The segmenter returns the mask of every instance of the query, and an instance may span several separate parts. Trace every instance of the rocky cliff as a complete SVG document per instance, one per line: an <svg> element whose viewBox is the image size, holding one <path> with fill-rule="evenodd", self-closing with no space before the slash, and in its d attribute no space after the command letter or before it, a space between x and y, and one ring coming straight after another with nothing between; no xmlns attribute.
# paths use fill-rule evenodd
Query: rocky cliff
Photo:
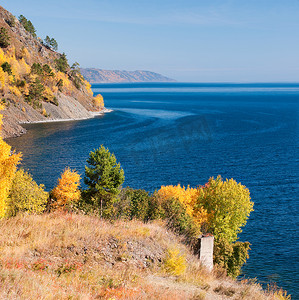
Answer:
<svg viewBox="0 0 299 300"><path fill-rule="evenodd" d="M81 72L85 79L92 83L103 83L126 82L174 82L175 80L164 76L160 74L148 71L136 70L138 71L129 71L111 70L107 70L91 68L81 68Z"/></svg>
<svg viewBox="0 0 299 300"><path fill-rule="evenodd" d="M69 65L65 54L61 54L53 50L56 48L44 42L33 33L28 28L28 21L32 25L30 21L25 18L20 21L9 12L0 6L0 100L5 109L1 112L4 116L2 130L2 136L5 138L19 135L26 132L21 123L68 119L82 119L92 117L94 111L101 111L104 107L96 105L89 83L82 77L78 64Z"/></svg>

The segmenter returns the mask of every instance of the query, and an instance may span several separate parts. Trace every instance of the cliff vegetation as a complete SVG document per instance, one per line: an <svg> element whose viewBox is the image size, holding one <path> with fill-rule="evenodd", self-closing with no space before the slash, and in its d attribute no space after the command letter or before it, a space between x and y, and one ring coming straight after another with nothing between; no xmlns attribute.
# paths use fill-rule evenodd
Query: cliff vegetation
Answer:
<svg viewBox="0 0 299 300"><path fill-rule="evenodd" d="M17 18L0 6L0 99L6 109L4 113L4 123L2 135L5 137L18 135L26 131L18 124L28 122L54 120L61 119L79 119L91 117L90 111L97 111L103 109L103 102L99 107L99 102L94 100L90 85L83 77L80 72L79 63L69 64L65 53L61 54L57 52L58 44L56 40L48 36L43 40L37 36L35 27L26 17L22 15Z"/></svg>

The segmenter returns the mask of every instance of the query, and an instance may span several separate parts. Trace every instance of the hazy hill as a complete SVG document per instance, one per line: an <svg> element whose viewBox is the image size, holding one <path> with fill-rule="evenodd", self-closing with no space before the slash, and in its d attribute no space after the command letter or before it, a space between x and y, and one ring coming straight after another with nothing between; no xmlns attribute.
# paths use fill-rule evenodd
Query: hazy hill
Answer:
<svg viewBox="0 0 299 300"><path fill-rule="evenodd" d="M81 68L81 72L85 79L91 83L105 83L128 82L175 82L175 80L164 76L160 74L148 71L136 70L137 71L111 70L107 70L92 68Z"/></svg>
<svg viewBox="0 0 299 300"><path fill-rule="evenodd" d="M68 63L65 55L61 54L54 50L57 47L52 47L36 36L34 27L30 21L25 18L24 22L20 21L9 12L0 6L0 99L5 108L3 112L4 118L4 122L2 132L3 137L18 136L26 131L19 123L41 121L67 119L79 119L92 117L90 111L97 110L94 105L92 92L90 88L90 84L83 79L77 64L71 67Z"/></svg>

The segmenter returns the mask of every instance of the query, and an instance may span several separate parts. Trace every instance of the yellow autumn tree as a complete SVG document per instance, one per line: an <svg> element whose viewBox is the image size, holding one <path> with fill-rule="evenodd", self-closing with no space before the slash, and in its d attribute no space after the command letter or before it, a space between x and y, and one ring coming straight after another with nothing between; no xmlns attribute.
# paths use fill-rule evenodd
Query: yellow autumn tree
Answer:
<svg viewBox="0 0 299 300"><path fill-rule="evenodd" d="M11 147L7 143L3 141L2 137L0 135L0 218L4 217L8 208L8 198L13 179L16 171L17 165L20 161L21 157L21 153L17 154L11 151ZM1 128L2 120L2 116L0 113L0 130ZM3 105L0 104L0 110L3 110Z"/></svg>
<svg viewBox="0 0 299 300"><path fill-rule="evenodd" d="M80 199L80 192L79 188L80 182L80 176L76 171L69 169L71 168L66 168L62 174L60 179L58 180L58 184L53 190L51 194L54 199L54 201L52 205L54 208L58 208L63 209L76 202Z"/></svg>
<svg viewBox="0 0 299 300"><path fill-rule="evenodd" d="M238 234L242 231L241 227L245 226L248 218L253 209L254 204L251 200L250 193L246 187L240 183L238 183L233 179L229 179L223 180L219 175L215 180L212 176L209 180L207 184L198 188L198 195L196 201L196 206L204 208L208 213L208 226L207 230L213 234L217 240L223 239L231 243L237 240Z"/></svg>
<svg viewBox="0 0 299 300"><path fill-rule="evenodd" d="M104 107L104 103L103 96L100 94L99 94L93 99L94 101L94 103L97 108L102 108Z"/></svg>
<svg viewBox="0 0 299 300"><path fill-rule="evenodd" d="M172 198L177 199L182 203L187 213L193 220L198 226L200 226L207 221L207 211L203 207L199 207L195 206L198 195L198 190L189 186L186 188L179 184L176 186L171 185L167 186L161 186L160 190L157 192L160 197L166 201L172 199Z"/></svg>

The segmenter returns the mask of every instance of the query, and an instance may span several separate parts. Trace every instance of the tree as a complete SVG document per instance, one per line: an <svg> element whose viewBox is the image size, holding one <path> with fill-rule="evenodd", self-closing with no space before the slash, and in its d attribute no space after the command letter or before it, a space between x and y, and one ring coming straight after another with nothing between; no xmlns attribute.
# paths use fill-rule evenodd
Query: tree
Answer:
<svg viewBox="0 0 299 300"><path fill-rule="evenodd" d="M38 78L37 77L33 83L32 82L29 88L29 92L27 96L26 94L26 101L34 107L34 108L39 107L41 106L40 101L41 100L42 100L44 89L45 91L45 87L44 86Z"/></svg>
<svg viewBox="0 0 299 300"><path fill-rule="evenodd" d="M1 66L4 72L9 73L7 74L12 75L12 70L11 66L8 62L4 62Z"/></svg>
<svg viewBox="0 0 299 300"><path fill-rule="evenodd" d="M13 180L8 203L8 207L6 215L9 217L14 216L19 212L24 211L31 213L42 213L45 209L48 197L48 193L44 191L44 185L39 185L33 180L31 175L27 172L21 169L16 172Z"/></svg>
<svg viewBox="0 0 299 300"><path fill-rule="evenodd" d="M51 205L55 208L60 208L64 209L79 200L81 195L79 188L80 184L80 176L76 171L69 169L71 168L66 168L62 174L60 179L58 180L58 184L53 190L51 194L51 195L54 199L54 203Z"/></svg>
<svg viewBox="0 0 299 300"><path fill-rule="evenodd" d="M64 52L63 55L62 53L58 59L55 59L55 63L57 71L59 71L65 73L66 73L69 68L69 65L67 60L66 55Z"/></svg>
<svg viewBox="0 0 299 300"><path fill-rule="evenodd" d="M250 201L250 194L248 189L233 179L223 181L220 175L215 179L212 177L205 186L198 188L198 196L196 206L198 207L202 207L207 211L208 215L207 228L206 230L214 235L216 239L222 238L230 242L234 242L241 231L241 227L245 226L251 211L253 211L253 202Z"/></svg>
<svg viewBox="0 0 299 300"><path fill-rule="evenodd" d="M36 30L34 26L33 25L30 20L28 20L25 16L21 15L20 14L19 19L18 17L20 23L22 24L26 31L27 31L32 34L33 37L36 37Z"/></svg>
<svg viewBox="0 0 299 300"><path fill-rule="evenodd" d="M97 108L103 108L104 106L104 100L102 95L100 94L97 95L97 96L93 98L94 104Z"/></svg>
<svg viewBox="0 0 299 300"><path fill-rule="evenodd" d="M5 48L9 46L10 44L9 39L10 41L10 38L6 29L7 28L1 27L0 32L0 47Z"/></svg>
<svg viewBox="0 0 299 300"><path fill-rule="evenodd" d="M17 165L20 161L21 157L21 153L17 154L11 151L11 146L4 142L0 135L0 218L4 217L6 214L8 206L8 199L9 193L11 186L16 170ZM2 122L2 116L0 113L0 129ZM0 111L4 108L0 103Z"/></svg>
<svg viewBox="0 0 299 300"><path fill-rule="evenodd" d="M90 165L85 167L85 175L84 182L88 187L85 193L86 197L90 200L97 209L100 209L100 215L106 217L110 216L113 212L113 204L116 200L116 196L120 193L120 187L124 181L124 172L120 165L117 161L115 155L110 153L102 144L99 149L94 150L94 152L90 152L87 162Z"/></svg>
<svg viewBox="0 0 299 300"><path fill-rule="evenodd" d="M44 44L45 46L54 50L57 51L58 47L58 43L57 42L54 38L49 38L51 37L47 36L46 37L44 40Z"/></svg>

